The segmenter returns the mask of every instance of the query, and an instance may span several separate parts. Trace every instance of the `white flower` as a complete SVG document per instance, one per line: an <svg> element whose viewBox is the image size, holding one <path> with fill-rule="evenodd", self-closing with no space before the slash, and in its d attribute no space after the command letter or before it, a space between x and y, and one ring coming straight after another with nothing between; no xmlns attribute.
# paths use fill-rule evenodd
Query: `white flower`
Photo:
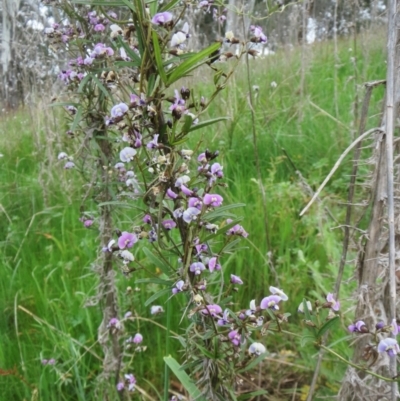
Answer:
<svg viewBox="0 0 400 401"><path fill-rule="evenodd" d="M255 354L258 356L266 352L266 349L264 345L260 343L256 342L255 342L251 344L248 350L249 354Z"/></svg>
<svg viewBox="0 0 400 401"><path fill-rule="evenodd" d="M120 155L120 160L125 163L125 162L129 162L133 160L133 159L137 153L137 151L133 148L129 147L125 147L125 148L121 150Z"/></svg>
<svg viewBox="0 0 400 401"><path fill-rule="evenodd" d="M159 314L164 312L164 308L163 310L162 306L156 305L151 307L151 313L152 315Z"/></svg>
<svg viewBox="0 0 400 401"><path fill-rule="evenodd" d="M123 259L123 263L126 264L127 264L135 259L133 254L129 251L128 250L124 250L120 253L120 257Z"/></svg>
<svg viewBox="0 0 400 401"><path fill-rule="evenodd" d="M304 308L303 301L298 307L298 312L300 313L304 313ZM310 301L306 301L306 305L308 310L311 312L312 312L312 305Z"/></svg>
<svg viewBox="0 0 400 401"><path fill-rule="evenodd" d="M173 35L171 41L171 47L179 47L186 41L187 37L187 35L181 31L179 31Z"/></svg>
<svg viewBox="0 0 400 401"><path fill-rule="evenodd" d="M117 241L113 239L111 240L110 240L107 246L107 249L111 252L112 252L112 248L113 246L116 242Z"/></svg>
<svg viewBox="0 0 400 401"><path fill-rule="evenodd" d="M63 160L68 158L68 157L67 153L64 152L60 152L58 155L58 160Z"/></svg>
<svg viewBox="0 0 400 401"><path fill-rule="evenodd" d="M281 297L282 301L286 301L288 300L288 296L281 290L275 287L271 286L269 288L270 292L274 295L279 295L277 296Z"/></svg>

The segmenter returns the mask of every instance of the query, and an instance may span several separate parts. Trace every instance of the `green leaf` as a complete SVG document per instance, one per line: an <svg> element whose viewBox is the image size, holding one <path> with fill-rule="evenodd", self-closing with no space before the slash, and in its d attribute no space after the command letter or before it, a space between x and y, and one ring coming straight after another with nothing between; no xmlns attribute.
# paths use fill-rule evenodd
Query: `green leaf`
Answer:
<svg viewBox="0 0 400 401"><path fill-rule="evenodd" d="M327 321L319 330L317 334L317 337L320 338L339 321L339 317L337 316Z"/></svg>
<svg viewBox="0 0 400 401"><path fill-rule="evenodd" d="M96 76L92 76L93 80L101 91L102 91L106 98L108 98L108 97L112 99L112 97L110 93L104 86Z"/></svg>
<svg viewBox="0 0 400 401"><path fill-rule="evenodd" d="M202 353L204 355L208 358L210 359L214 359L214 355L208 350L199 344L199 343L195 341L191 344L194 344Z"/></svg>
<svg viewBox="0 0 400 401"><path fill-rule="evenodd" d="M89 74L85 76L80 83L77 91L78 93L82 93L85 87L88 82L92 77L92 76L93 75Z"/></svg>
<svg viewBox="0 0 400 401"><path fill-rule="evenodd" d="M168 357L164 357L164 361L169 367L183 386L188 392L191 399L198 401L206 401L197 387L186 373L183 369L182 371L180 364L171 356L166 356Z"/></svg>
<svg viewBox="0 0 400 401"><path fill-rule="evenodd" d="M207 48L193 55L171 71L168 76L168 86L185 76L191 71L196 68L201 64L205 62L211 54L219 49L221 45L219 42L213 44Z"/></svg>
<svg viewBox="0 0 400 401"><path fill-rule="evenodd" d="M201 129L207 126L217 123L217 122L229 120L229 118L227 117L219 117L217 118L212 119L196 124L192 125L188 131L188 132L192 132L196 130Z"/></svg>
<svg viewBox="0 0 400 401"><path fill-rule="evenodd" d="M78 125L81 120L83 109L83 107L81 106L79 106L76 113L72 124L70 129L73 133L75 131Z"/></svg>
<svg viewBox="0 0 400 401"><path fill-rule="evenodd" d="M143 250L150 262L160 269L163 273L169 276L171 272L170 266L165 262L155 256L149 248L145 247L144 246Z"/></svg>
<svg viewBox="0 0 400 401"><path fill-rule="evenodd" d="M264 359L267 355L267 353L263 353L253 360L244 368L238 371L238 373L242 373L247 371L253 368L263 361Z"/></svg>
<svg viewBox="0 0 400 401"><path fill-rule="evenodd" d="M152 32L153 44L153 50L156 64L158 71L159 74L164 84L168 83L167 82L167 77L163 66L161 50L158 38L157 32L153 30Z"/></svg>
<svg viewBox="0 0 400 401"><path fill-rule="evenodd" d="M172 1L163 6L160 10L160 12L163 12L171 10L177 3L179 3L180 0L172 0Z"/></svg>
<svg viewBox="0 0 400 401"><path fill-rule="evenodd" d="M165 289L163 289L159 291L154 294L149 298L146 300L145 305L145 306L149 306L152 303L159 298L164 295L169 294L171 293L171 289L169 288Z"/></svg>
<svg viewBox="0 0 400 401"><path fill-rule="evenodd" d="M268 394L268 391L264 390L256 390L256 391L248 393L241 394L238 398L237 396L238 401L241 401L256 397L257 396L261 395L265 395Z"/></svg>
<svg viewBox="0 0 400 401"><path fill-rule="evenodd" d="M171 282L170 281L157 278L145 278L143 279L139 279L135 281L136 284L143 283L151 283L165 285L171 286Z"/></svg>
<svg viewBox="0 0 400 401"><path fill-rule="evenodd" d="M190 130L191 127L193 123L193 118L188 114L186 115L184 115L184 121L183 126L181 130L181 134L187 134Z"/></svg>
<svg viewBox="0 0 400 401"><path fill-rule="evenodd" d="M301 347L304 347L307 343L314 342L316 339L314 335L310 334L306 334L302 336L300 342Z"/></svg>
<svg viewBox="0 0 400 401"><path fill-rule="evenodd" d="M134 6L131 1L127 0L121 0L124 5L125 5L130 9L132 10L130 11L136 12L136 10Z"/></svg>
<svg viewBox="0 0 400 401"><path fill-rule="evenodd" d="M219 207L217 208L213 211L208 213L203 216L203 220L208 221L212 221L218 218L219 217L224 216L225 212L232 209L246 206L246 204L240 203L236 203L238 204L233 204Z"/></svg>

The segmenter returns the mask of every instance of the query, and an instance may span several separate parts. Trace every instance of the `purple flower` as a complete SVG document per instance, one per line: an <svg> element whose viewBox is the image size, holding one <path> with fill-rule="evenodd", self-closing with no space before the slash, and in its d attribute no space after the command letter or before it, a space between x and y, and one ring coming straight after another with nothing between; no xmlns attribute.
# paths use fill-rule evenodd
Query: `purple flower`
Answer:
<svg viewBox="0 0 400 401"><path fill-rule="evenodd" d="M97 24L94 26L94 30L97 32L101 32L105 30L105 26L104 25L100 23L101 24Z"/></svg>
<svg viewBox="0 0 400 401"><path fill-rule="evenodd" d="M217 207L222 205L223 199L220 195L216 194L206 194L203 199L203 203L208 206L210 206Z"/></svg>
<svg viewBox="0 0 400 401"><path fill-rule="evenodd" d="M128 106L124 103L120 103L112 107L111 112L111 117L114 119L122 118L125 113L129 110Z"/></svg>
<svg viewBox="0 0 400 401"><path fill-rule="evenodd" d="M230 280L232 284L236 284L241 285L243 284L243 282L240 277L235 275L231 274L231 280Z"/></svg>
<svg viewBox="0 0 400 401"><path fill-rule="evenodd" d="M222 178L223 176L223 170L222 172L223 167L218 163L214 163L211 167L211 173L218 178Z"/></svg>
<svg viewBox="0 0 400 401"><path fill-rule="evenodd" d="M243 237L246 238L248 237L248 234L241 225L237 224L232 227L225 233L228 235L238 235ZM232 219L227 219L226 222L226 224L230 224L232 221Z"/></svg>
<svg viewBox="0 0 400 401"><path fill-rule="evenodd" d="M252 25L250 28L250 31L253 32L254 36L255 37L251 38L251 41L257 43L265 43L267 42L267 38L263 32L261 27Z"/></svg>
<svg viewBox="0 0 400 401"><path fill-rule="evenodd" d="M381 330L383 327L384 329L385 323L381 321L382 322L378 322L375 327L376 327L376 330Z"/></svg>
<svg viewBox="0 0 400 401"><path fill-rule="evenodd" d="M170 188L168 188L166 194L170 199L175 199L179 196Z"/></svg>
<svg viewBox="0 0 400 401"><path fill-rule="evenodd" d="M191 207L195 207L199 209L200 211L202 208L202 202L199 198L195 197L190 197L188 201L188 206Z"/></svg>
<svg viewBox="0 0 400 401"><path fill-rule="evenodd" d="M84 227L88 228L93 225L93 220L89 219L88 219L86 220L85 220L83 224L84 224Z"/></svg>
<svg viewBox="0 0 400 401"><path fill-rule="evenodd" d="M114 53L113 49L109 47L106 47L103 43L100 43L96 44L93 51L90 56L95 58L96 57L108 55L108 56L112 56Z"/></svg>
<svg viewBox="0 0 400 401"><path fill-rule="evenodd" d="M133 343L138 344L140 344L143 340L143 336L139 333L137 333L133 338Z"/></svg>
<svg viewBox="0 0 400 401"><path fill-rule="evenodd" d="M204 152L200 154L197 159L198 161L199 162L203 164L207 164L207 160L206 153Z"/></svg>
<svg viewBox="0 0 400 401"><path fill-rule="evenodd" d="M231 341L234 346L240 346L241 336L238 332L238 330L233 330L229 332L228 337L230 341Z"/></svg>
<svg viewBox="0 0 400 401"><path fill-rule="evenodd" d="M182 217L184 221L188 224L194 220L196 220L198 215L201 213L200 210L194 207L189 207L188 209L184 211Z"/></svg>
<svg viewBox="0 0 400 401"><path fill-rule="evenodd" d="M196 275L200 275L203 270L205 270L205 267L203 263L199 262L195 262L190 265L190 271L194 273Z"/></svg>
<svg viewBox="0 0 400 401"><path fill-rule="evenodd" d="M202 309L201 308L201 313L205 315L209 315L213 317L215 317L219 314L222 313L222 309L219 305L215 304L210 304L208 305Z"/></svg>
<svg viewBox="0 0 400 401"><path fill-rule="evenodd" d="M118 240L118 245L120 249L130 248L134 247L133 246L138 240L137 236L133 233L131 233L124 231L121 235Z"/></svg>
<svg viewBox="0 0 400 401"><path fill-rule="evenodd" d="M326 298L327 302L332 310L336 312L339 311L340 307L340 302L335 300L332 293L328 293L328 294Z"/></svg>
<svg viewBox="0 0 400 401"><path fill-rule="evenodd" d="M397 340L391 338L387 338L385 339L380 341L378 345L378 352L382 353L383 352L387 352L390 357L394 357L396 354L400 352L400 349Z"/></svg>
<svg viewBox="0 0 400 401"><path fill-rule="evenodd" d="M260 308L263 309L273 309L278 310L279 308L278 304L282 299L282 298L276 295L273 295L266 297L261 301Z"/></svg>
<svg viewBox="0 0 400 401"><path fill-rule="evenodd" d="M367 333L368 331L368 330L364 322L362 321L358 321L354 324L352 324L348 326L348 330L351 332L356 332Z"/></svg>
<svg viewBox="0 0 400 401"><path fill-rule="evenodd" d="M182 292L184 289L184 284L185 284L183 280L181 280L177 282L175 286L172 290L172 292L174 295L178 293L178 292Z"/></svg>
<svg viewBox="0 0 400 401"><path fill-rule="evenodd" d="M161 12L163 13L159 13L155 14L151 21L152 21L153 24L157 25L162 26L172 21L173 17L173 16L171 13L167 12Z"/></svg>
<svg viewBox="0 0 400 401"><path fill-rule="evenodd" d="M114 327L119 330L121 328L121 324L119 320L116 318L111 318L107 326L108 328L112 328Z"/></svg>
<svg viewBox="0 0 400 401"><path fill-rule="evenodd" d="M213 257L209 259L208 265L209 271L212 272L215 270L221 270L221 265L217 263L218 261L217 257Z"/></svg>
<svg viewBox="0 0 400 401"><path fill-rule="evenodd" d="M121 391L123 390L125 386L124 382L120 382L116 385L117 391Z"/></svg>
<svg viewBox="0 0 400 401"><path fill-rule="evenodd" d="M143 218L143 222L146 224L151 224L152 220L150 215L148 214L146 214Z"/></svg>
<svg viewBox="0 0 400 401"><path fill-rule="evenodd" d="M176 223L173 220L169 219L168 220L164 220L162 223L162 224L166 230L170 230L176 227Z"/></svg>
<svg viewBox="0 0 400 401"><path fill-rule="evenodd" d="M180 189L186 196L190 196L193 195L193 191L188 188L184 185L182 185L181 184Z"/></svg>
<svg viewBox="0 0 400 401"><path fill-rule="evenodd" d="M135 389L136 379L133 374L125 374L125 378L128 384L128 391L134 391Z"/></svg>
<svg viewBox="0 0 400 401"><path fill-rule="evenodd" d="M398 335L399 331L399 327L398 327L396 319L394 318L392 321L391 326L390 324L390 329L393 335L396 336Z"/></svg>

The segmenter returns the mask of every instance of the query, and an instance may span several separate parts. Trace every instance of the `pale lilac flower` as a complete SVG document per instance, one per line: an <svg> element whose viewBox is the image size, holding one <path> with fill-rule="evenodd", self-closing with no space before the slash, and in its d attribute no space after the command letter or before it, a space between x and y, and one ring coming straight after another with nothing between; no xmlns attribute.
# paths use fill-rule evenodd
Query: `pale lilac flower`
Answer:
<svg viewBox="0 0 400 401"><path fill-rule="evenodd" d="M267 42L267 38L263 32L261 27L252 25L250 28L250 31L252 31L254 35L253 39L252 37L251 40L253 42L260 43L265 43Z"/></svg>
<svg viewBox="0 0 400 401"><path fill-rule="evenodd" d="M179 196L170 188L168 188L166 192L167 197L169 197L171 199L175 199Z"/></svg>
<svg viewBox="0 0 400 401"><path fill-rule="evenodd" d="M215 317L219 314L222 313L222 309L219 305L215 304L210 304L208 305L202 309L201 308L201 313L205 315L209 315L213 317Z"/></svg>
<svg viewBox="0 0 400 401"><path fill-rule="evenodd" d="M178 293L178 292L182 292L184 289L184 284L185 284L183 280L181 280L177 282L175 286L172 290L172 292L174 295Z"/></svg>
<svg viewBox="0 0 400 401"><path fill-rule="evenodd" d="M221 196L217 194L206 194L203 199L203 203L208 206L211 206L216 207L221 206L223 200L222 196Z"/></svg>
<svg viewBox="0 0 400 401"><path fill-rule="evenodd" d="M351 332L357 332L364 333L368 332L368 331L367 327L363 321L358 321L354 324L352 324L348 326L348 330Z"/></svg>
<svg viewBox="0 0 400 401"><path fill-rule="evenodd" d="M114 168L118 170L124 169L125 167L124 163L120 162L119 162L115 164Z"/></svg>
<svg viewBox="0 0 400 401"><path fill-rule="evenodd" d="M89 56L88 56L83 60L83 64L89 66L87 65L91 65L93 62L94 60L95 59Z"/></svg>
<svg viewBox="0 0 400 401"><path fill-rule="evenodd" d="M187 35L183 32L182 31L178 31L172 36L171 41L171 47L181 48L186 40L187 39Z"/></svg>
<svg viewBox="0 0 400 401"><path fill-rule="evenodd" d="M171 13L167 12L161 12L163 13L159 13L155 14L151 21L152 21L153 24L157 25L162 26L172 21L173 20L173 16Z"/></svg>
<svg viewBox="0 0 400 401"><path fill-rule="evenodd" d="M255 342L251 344L248 350L249 354L254 354L258 356L265 353L266 351L266 349L264 345L260 343L256 342Z"/></svg>
<svg viewBox="0 0 400 401"><path fill-rule="evenodd" d="M125 378L128 384L128 391L132 391L131 392L135 390L136 379L133 374L125 374Z"/></svg>
<svg viewBox="0 0 400 401"><path fill-rule="evenodd" d="M392 321L391 325L390 326L391 333L395 336L397 336L399 332L399 327L398 327L396 319L394 318Z"/></svg>
<svg viewBox="0 0 400 401"><path fill-rule="evenodd" d="M243 282L240 277L235 275L231 274L231 278L230 280L232 284L236 284L241 285L243 284Z"/></svg>
<svg viewBox="0 0 400 401"><path fill-rule="evenodd" d="M134 148L128 147L126 147L120 151L120 160L125 163L128 162L132 161L137 153L137 152Z"/></svg>
<svg viewBox="0 0 400 401"><path fill-rule="evenodd" d="M99 43L97 44L96 44L93 51L90 56L92 57L105 56L105 55L112 56L114 53L113 49L109 47L106 47L103 43Z"/></svg>
<svg viewBox="0 0 400 401"><path fill-rule="evenodd" d="M183 217L184 210L183 207L180 207L176 209L173 212L173 217L176 219Z"/></svg>
<svg viewBox="0 0 400 401"><path fill-rule="evenodd" d="M176 227L176 223L173 220L170 219L162 221L162 224L166 230L170 230Z"/></svg>
<svg viewBox="0 0 400 401"><path fill-rule="evenodd" d="M127 319L131 317L132 316L132 312L130 311L129 311L125 313L124 318Z"/></svg>
<svg viewBox="0 0 400 401"><path fill-rule="evenodd" d="M152 306L151 308L151 312L149 312L153 315L159 314L164 312L164 310L161 306L155 305L157 306Z"/></svg>
<svg viewBox="0 0 400 401"><path fill-rule="evenodd" d="M159 134L155 134L153 139L147 144L147 148L150 149L154 149L158 148L158 140Z"/></svg>
<svg viewBox="0 0 400 401"><path fill-rule="evenodd" d="M71 169L75 167L75 165L72 161L68 161L64 166L64 169Z"/></svg>
<svg viewBox="0 0 400 401"><path fill-rule="evenodd" d="M217 322L219 326L224 326L229 324L229 313L228 309L225 309L224 313L222 318L217 321L219 322Z"/></svg>
<svg viewBox="0 0 400 401"><path fill-rule="evenodd" d="M47 365L48 364L48 360L46 359L42 359L41 362L42 365Z"/></svg>
<svg viewBox="0 0 400 401"><path fill-rule="evenodd" d="M138 344L140 344L143 340L143 336L139 333L137 333L133 338L133 343Z"/></svg>
<svg viewBox="0 0 400 401"><path fill-rule="evenodd" d="M233 330L228 333L228 337L231 342L234 346L239 346L240 344L241 339L241 335L239 334L238 330Z"/></svg>
<svg viewBox="0 0 400 401"><path fill-rule="evenodd" d="M120 382L116 385L117 391L121 391L123 390L125 386L124 382Z"/></svg>
<svg viewBox="0 0 400 401"><path fill-rule="evenodd" d="M221 270L221 266L218 262L218 261L217 257L213 257L209 259L208 265L209 271L212 272L215 270Z"/></svg>
<svg viewBox="0 0 400 401"><path fill-rule="evenodd" d="M277 295L281 297L282 301L286 301L288 300L288 296L281 290L275 287L271 286L269 288L270 292L274 295Z"/></svg>
<svg viewBox="0 0 400 401"><path fill-rule="evenodd" d="M279 308L278 303L282 300L281 297L275 295L271 295L271 296L266 297L261 301L260 308L263 309L273 309L278 310Z"/></svg>
<svg viewBox="0 0 400 401"><path fill-rule="evenodd" d="M207 164L208 161L207 160L206 153L204 152L200 154L197 159L198 161L199 162L203 164Z"/></svg>
<svg viewBox="0 0 400 401"><path fill-rule="evenodd" d="M120 256L123 260L124 265L125 264L129 264L127 263L134 261L134 256L131 252L127 250L123 250L122 252L121 250Z"/></svg>
<svg viewBox="0 0 400 401"><path fill-rule="evenodd" d="M111 117L114 119L122 118L125 113L129 110L128 106L124 103L120 103L112 107L111 112Z"/></svg>
<svg viewBox="0 0 400 401"><path fill-rule="evenodd" d="M190 267L190 271L194 273L196 275L200 275L203 270L205 270L205 267L203 263L199 262L193 262Z"/></svg>
<svg viewBox="0 0 400 401"><path fill-rule="evenodd" d="M67 153L63 152L60 152L58 155L58 160L63 160L68 158L68 157Z"/></svg>
<svg viewBox="0 0 400 401"><path fill-rule="evenodd" d="M138 241L136 234L124 231L121 235L118 240L118 245L120 249L131 248L132 248L134 244Z"/></svg>
<svg viewBox="0 0 400 401"><path fill-rule="evenodd" d="M327 297L326 298L327 302L331 305L328 306L334 311L339 311L340 307L340 302L335 300L332 293L328 293Z"/></svg>
<svg viewBox="0 0 400 401"><path fill-rule="evenodd" d="M88 227L92 226L94 221L90 219L88 219L83 222L85 228L90 228Z"/></svg>
<svg viewBox="0 0 400 401"><path fill-rule="evenodd" d="M218 178L222 178L223 176L223 168L219 163L215 163L211 166L211 168L210 170L212 174Z"/></svg>
<svg viewBox="0 0 400 401"><path fill-rule="evenodd" d="M184 221L188 224L189 224L194 220L196 220L198 215L201 213L199 209L193 207L189 207L188 209L184 211L182 217Z"/></svg>
<svg viewBox="0 0 400 401"><path fill-rule="evenodd" d="M190 177L186 175L184 175L180 177L176 180L175 185L175 187L180 187L190 181Z"/></svg>
<svg viewBox="0 0 400 401"><path fill-rule="evenodd" d="M387 352L390 357L393 357L400 352L400 349L397 340L391 338L387 338L385 339L380 341L378 345L378 352L382 353L383 352Z"/></svg>

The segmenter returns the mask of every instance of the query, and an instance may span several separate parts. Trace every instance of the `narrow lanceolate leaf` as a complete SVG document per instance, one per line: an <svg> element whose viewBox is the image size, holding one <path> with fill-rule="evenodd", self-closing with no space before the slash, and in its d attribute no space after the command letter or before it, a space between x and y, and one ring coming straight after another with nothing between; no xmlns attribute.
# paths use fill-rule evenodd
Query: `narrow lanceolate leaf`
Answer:
<svg viewBox="0 0 400 401"><path fill-rule="evenodd" d="M264 395L268 394L268 391L264 390L255 390L257 391L242 394L239 396L237 398L238 401L243 401L248 399L252 399L260 395Z"/></svg>
<svg viewBox="0 0 400 401"><path fill-rule="evenodd" d="M158 72L164 84L168 83L167 82L167 78L163 65L161 50L159 43L157 32L153 30L152 32L153 46L153 50L156 64Z"/></svg>
<svg viewBox="0 0 400 401"><path fill-rule="evenodd" d="M204 397L202 397L201 392L186 373L185 371L181 369L181 365L171 356L166 356L168 357L164 357L164 361L169 367L186 390L189 394L190 398L197 401L206 401Z"/></svg>
<svg viewBox="0 0 400 401"><path fill-rule="evenodd" d="M160 10L160 12L163 12L168 11L174 7L180 0L173 0L163 6Z"/></svg>
<svg viewBox="0 0 400 401"><path fill-rule="evenodd" d="M211 221L219 217L224 216L226 211L232 209L246 206L246 204L240 203L236 203L238 204L233 204L219 207L217 208L213 211L208 213L203 216L203 219L207 221Z"/></svg>
<svg viewBox="0 0 400 401"><path fill-rule="evenodd" d="M263 361L267 355L267 353L263 353L253 360L244 368L238 371L238 373L242 373L247 371L253 368Z"/></svg>
<svg viewBox="0 0 400 401"><path fill-rule="evenodd" d="M208 126L216 123L222 121L230 119L227 117L219 117L217 118L212 119L193 125L192 125L188 131L189 132L195 131L196 130L201 129Z"/></svg>
<svg viewBox="0 0 400 401"><path fill-rule="evenodd" d="M92 76L93 80L99 89L102 91L106 98L109 97L112 99L112 95L110 93L104 86L96 76Z"/></svg>
<svg viewBox="0 0 400 401"><path fill-rule="evenodd" d="M166 288L159 291L154 294L149 298L146 300L145 305L146 307L153 303L156 300L162 296L167 294L171 294L171 290L170 288Z"/></svg>
<svg viewBox="0 0 400 401"><path fill-rule="evenodd" d="M318 339L319 338L321 337L338 322L339 319L338 316L335 317L327 321L319 330L317 334Z"/></svg>
<svg viewBox="0 0 400 401"><path fill-rule="evenodd" d="M73 132L75 131L81 120L83 110L82 106L79 106L75 115L74 120L71 126L70 130Z"/></svg>
<svg viewBox="0 0 400 401"><path fill-rule="evenodd" d="M207 48L193 55L177 67L172 70L168 76L168 86L185 76L199 65L207 61L209 56L220 48L221 44L219 43L215 43Z"/></svg>
<svg viewBox="0 0 400 401"><path fill-rule="evenodd" d="M165 262L154 255L151 250L144 246L143 250L149 260L153 266L159 268L162 272L168 276L170 275L171 271L170 266Z"/></svg>

